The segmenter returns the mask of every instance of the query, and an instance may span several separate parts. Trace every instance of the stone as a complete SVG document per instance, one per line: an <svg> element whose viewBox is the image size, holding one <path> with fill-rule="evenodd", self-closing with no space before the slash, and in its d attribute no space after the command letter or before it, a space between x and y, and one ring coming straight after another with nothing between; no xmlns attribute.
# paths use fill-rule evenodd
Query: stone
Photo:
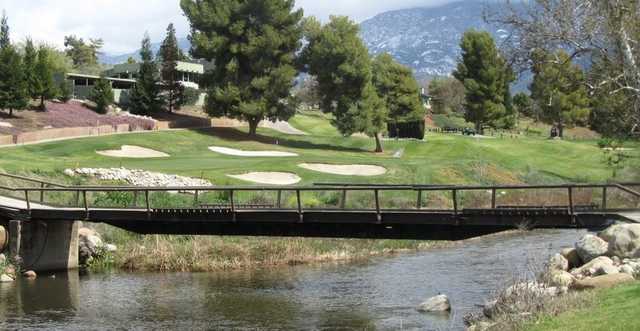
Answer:
<svg viewBox="0 0 640 331"><path fill-rule="evenodd" d="M568 261L565 257L560 254L554 254L556 255L552 256L547 264L548 269L551 271L567 271L569 268L569 263Z"/></svg>
<svg viewBox="0 0 640 331"><path fill-rule="evenodd" d="M469 331L486 331L494 328L494 327L498 324L489 322L481 321L471 326L466 330Z"/></svg>
<svg viewBox="0 0 640 331"><path fill-rule="evenodd" d="M485 317L489 318L493 318L496 312L496 308L498 303L498 300L492 300L488 302L486 302L483 306L483 313Z"/></svg>
<svg viewBox="0 0 640 331"><path fill-rule="evenodd" d="M602 256L607 254L609 246L607 242L601 238L590 234L587 234L578 241L575 245L578 254L583 262L587 263L598 257Z"/></svg>
<svg viewBox="0 0 640 331"><path fill-rule="evenodd" d="M5 283L12 282L15 280L7 274L1 274L0 277L0 283Z"/></svg>
<svg viewBox="0 0 640 331"><path fill-rule="evenodd" d="M75 171L71 169L65 169L64 172L65 175L71 177L75 176Z"/></svg>
<svg viewBox="0 0 640 331"><path fill-rule="evenodd" d="M596 289L605 289L615 287L627 283L635 281L634 277L628 274L624 273L617 273L619 274L604 275L596 277L583 279L584 280L578 280L573 284L572 288L577 290Z"/></svg>
<svg viewBox="0 0 640 331"><path fill-rule="evenodd" d="M15 276L15 272L16 274L15 268L11 265L5 267L4 273L11 276Z"/></svg>
<svg viewBox="0 0 640 331"><path fill-rule="evenodd" d="M37 278L37 275L35 271L30 270L25 272L21 275L25 278L33 279Z"/></svg>
<svg viewBox="0 0 640 331"><path fill-rule="evenodd" d="M577 268L583 265L583 262L578 254L576 249L574 248L566 248L561 251L561 255L568 261L570 269L575 268Z"/></svg>
<svg viewBox="0 0 640 331"><path fill-rule="evenodd" d="M610 258L605 256L601 256L592 260L586 264L579 268L572 270L571 273L574 277L578 277L579 275L586 276L590 276L617 273L612 270L617 269Z"/></svg>
<svg viewBox="0 0 640 331"><path fill-rule="evenodd" d="M416 310L423 312L447 312L451 311L451 307L449 299L446 295L440 295L430 298L418 306Z"/></svg>
<svg viewBox="0 0 640 331"><path fill-rule="evenodd" d="M577 280L573 275L566 271L559 270L555 270L550 273L548 277L550 285L558 287L569 287Z"/></svg>
<svg viewBox="0 0 640 331"><path fill-rule="evenodd" d="M89 261L101 253L105 246L103 242L98 233L93 230L89 228L82 228L78 230L79 237L78 244L79 261L81 265L85 265Z"/></svg>
<svg viewBox="0 0 640 331"><path fill-rule="evenodd" d="M636 272L635 273L635 268L630 265L626 264L624 265L622 265L619 270L621 274L622 273L628 274L634 276Z"/></svg>
<svg viewBox="0 0 640 331"><path fill-rule="evenodd" d="M599 234L600 237L608 243L608 254L612 256L617 256L623 258L640 258L640 224L617 224L608 228Z"/></svg>
<svg viewBox="0 0 640 331"><path fill-rule="evenodd" d="M622 263L621 259L617 256L611 256L611 258L615 266L620 266Z"/></svg>
<svg viewBox="0 0 640 331"><path fill-rule="evenodd" d="M6 256L4 254L0 254L0 263L5 263L6 261Z"/></svg>

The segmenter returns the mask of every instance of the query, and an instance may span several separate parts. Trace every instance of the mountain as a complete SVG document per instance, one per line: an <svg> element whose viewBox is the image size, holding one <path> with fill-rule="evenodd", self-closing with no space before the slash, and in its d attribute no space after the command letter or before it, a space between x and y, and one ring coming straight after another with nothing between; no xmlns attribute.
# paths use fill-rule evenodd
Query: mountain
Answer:
<svg viewBox="0 0 640 331"><path fill-rule="evenodd" d="M103 54L99 56L99 61L104 64L109 65L113 65L122 63L126 62L131 57L137 60L140 60L140 56L139 54L140 50L136 50L135 52L125 54L115 55ZM178 38L178 46L182 49L184 53L188 55L191 45L190 41L186 38ZM159 50L161 45L161 41L157 43L152 43L151 46L155 55Z"/></svg>
<svg viewBox="0 0 640 331"><path fill-rule="evenodd" d="M469 29L487 30L495 37L498 44L508 36L507 31L488 24L483 19L482 15L486 5L486 1L460 1L438 7L426 8L415 8L386 12L378 15L361 23L361 35L367 46L373 54L387 52L396 58L399 62L413 68L419 78L448 75L455 69L460 53L459 43L464 32Z"/></svg>

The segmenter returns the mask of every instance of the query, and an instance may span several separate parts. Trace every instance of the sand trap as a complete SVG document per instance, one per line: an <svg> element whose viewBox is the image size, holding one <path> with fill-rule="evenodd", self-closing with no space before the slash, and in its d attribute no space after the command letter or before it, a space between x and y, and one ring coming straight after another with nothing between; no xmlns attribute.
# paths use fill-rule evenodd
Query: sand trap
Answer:
<svg viewBox="0 0 640 331"><path fill-rule="evenodd" d="M11 128L14 126L10 123L6 122L0 122L0 127Z"/></svg>
<svg viewBox="0 0 640 331"><path fill-rule="evenodd" d="M229 177L245 181L268 185L292 185L300 182L301 178L295 174L291 173L273 172L253 172L240 175L226 175Z"/></svg>
<svg viewBox="0 0 640 331"><path fill-rule="evenodd" d="M282 133L292 135L307 135L307 133L300 130L294 127L289 123L285 121L281 121L273 122L265 120L261 122L259 126L265 128L269 128Z"/></svg>
<svg viewBox="0 0 640 331"><path fill-rule="evenodd" d="M616 148L606 147L602 149L608 151L632 151L635 149L631 148Z"/></svg>
<svg viewBox="0 0 640 331"><path fill-rule="evenodd" d="M115 150L99 151L95 152L101 155L110 157L127 158L161 158L170 157L170 155L165 153L156 151L154 150L136 146L123 145L120 150Z"/></svg>
<svg viewBox="0 0 640 331"><path fill-rule="evenodd" d="M351 176L377 176L385 174L388 171L383 167L371 165L343 165L321 164L308 164L304 163L297 166L310 170L324 173L340 175Z"/></svg>
<svg viewBox="0 0 640 331"><path fill-rule="evenodd" d="M210 150L214 152L226 155L246 157L295 157L299 155L297 154L288 152L272 151L246 151L229 148L221 147L217 147L209 147Z"/></svg>

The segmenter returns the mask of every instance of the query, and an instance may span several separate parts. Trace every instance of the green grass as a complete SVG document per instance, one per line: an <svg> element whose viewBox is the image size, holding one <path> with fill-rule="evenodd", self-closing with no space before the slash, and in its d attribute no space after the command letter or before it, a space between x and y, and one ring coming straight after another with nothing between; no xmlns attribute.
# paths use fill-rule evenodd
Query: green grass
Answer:
<svg viewBox="0 0 640 331"><path fill-rule="evenodd" d="M524 329L530 331L565 330L583 330L587 331L610 330L640 330L640 283L637 283L608 290L601 291L596 295L592 305L563 313L555 317L544 317L526 326Z"/></svg>

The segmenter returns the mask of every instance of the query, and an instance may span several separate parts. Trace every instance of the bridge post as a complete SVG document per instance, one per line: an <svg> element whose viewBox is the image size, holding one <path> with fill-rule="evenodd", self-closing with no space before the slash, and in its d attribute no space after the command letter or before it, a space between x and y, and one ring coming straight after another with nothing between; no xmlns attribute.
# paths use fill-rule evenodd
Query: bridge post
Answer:
<svg viewBox="0 0 640 331"><path fill-rule="evenodd" d="M15 221L10 221L9 239L10 243L10 257L12 261L16 263L23 269L38 271L60 271L78 268L78 234L79 222L69 221L41 222L43 221Z"/></svg>

